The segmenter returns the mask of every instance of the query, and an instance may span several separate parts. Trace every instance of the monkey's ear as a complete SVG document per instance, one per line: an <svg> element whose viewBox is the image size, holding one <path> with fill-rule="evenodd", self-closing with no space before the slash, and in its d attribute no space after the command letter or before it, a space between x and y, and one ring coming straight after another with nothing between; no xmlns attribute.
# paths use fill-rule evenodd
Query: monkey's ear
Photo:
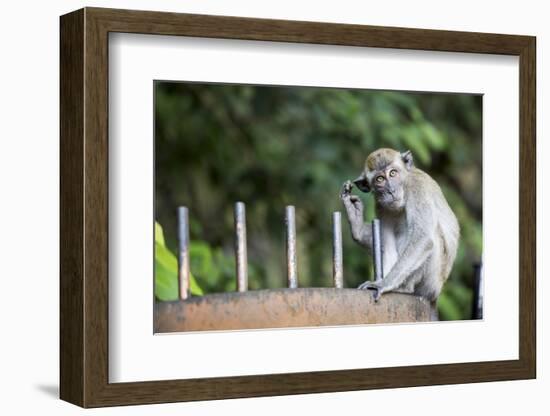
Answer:
<svg viewBox="0 0 550 416"><path fill-rule="evenodd" d="M414 166L414 163L412 154L410 150L404 151L406 152L401 153L401 156L404 164L407 170L411 170Z"/></svg>
<svg viewBox="0 0 550 416"><path fill-rule="evenodd" d="M369 185L368 180L364 172L360 175L360 176L353 181L353 182L361 192L369 193L371 190Z"/></svg>

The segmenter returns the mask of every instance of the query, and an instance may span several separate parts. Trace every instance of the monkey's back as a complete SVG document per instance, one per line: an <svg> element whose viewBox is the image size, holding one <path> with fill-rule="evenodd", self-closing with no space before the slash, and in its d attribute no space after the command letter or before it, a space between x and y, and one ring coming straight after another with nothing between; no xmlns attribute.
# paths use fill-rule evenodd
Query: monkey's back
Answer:
<svg viewBox="0 0 550 416"><path fill-rule="evenodd" d="M415 168L413 177L417 175L422 178L428 189L426 189L432 209L432 214L435 218L436 226L434 238L438 243L440 254L442 259L440 275L441 285L445 282L449 276L457 254L460 234L459 224L456 216L447 201L439 185L432 177L422 170Z"/></svg>

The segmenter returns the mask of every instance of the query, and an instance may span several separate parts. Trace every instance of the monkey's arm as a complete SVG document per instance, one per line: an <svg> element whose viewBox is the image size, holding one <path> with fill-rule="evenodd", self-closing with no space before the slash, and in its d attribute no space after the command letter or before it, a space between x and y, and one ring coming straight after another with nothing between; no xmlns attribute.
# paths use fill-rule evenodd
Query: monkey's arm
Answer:
<svg viewBox="0 0 550 416"><path fill-rule="evenodd" d="M356 195L351 195L351 184L345 183L341 194L341 198L345 207L353 238L356 242L365 247L370 251L372 251L372 229L364 221L364 216L363 212L364 210L362 202Z"/></svg>
<svg viewBox="0 0 550 416"><path fill-rule="evenodd" d="M414 195L414 197L409 199L406 213L407 221L407 233L405 245L399 254L398 260L381 282L365 282L359 287L362 289L377 289L375 297L376 301L383 293L394 291L408 283L407 281L415 276L416 272L426 261L430 255L434 246L434 231L436 228L437 222L434 217L434 208L432 205L431 199L426 190L421 188Z"/></svg>
<svg viewBox="0 0 550 416"><path fill-rule="evenodd" d="M385 292L393 291L405 284L424 263L430 254L434 244L433 240L428 234L421 230L411 230L411 235L408 243L401 254L399 259L384 279L379 284L379 295Z"/></svg>
<svg viewBox="0 0 550 416"><path fill-rule="evenodd" d="M416 183L407 185L412 188L408 189L409 196L405 214L407 221L407 233L405 245L400 251L398 260L380 284L379 295L383 293L395 290L407 282L407 280L413 277L418 269L422 267L430 255L434 246L435 231L437 227L436 210L434 206L430 189L428 186L420 186ZM412 192L414 184L416 190Z"/></svg>
<svg viewBox="0 0 550 416"><path fill-rule="evenodd" d="M377 301L383 293L392 292L399 292L403 286L407 284L407 280L413 277L416 271L421 267L428 257L433 246L433 240L424 235L419 238L410 238L408 244L400 255L400 259L393 267L385 278L381 281L366 281L357 288L365 290L370 289L376 290L375 301Z"/></svg>
<svg viewBox="0 0 550 416"><path fill-rule="evenodd" d="M364 220L358 221L352 221L348 215L349 224L350 223L352 238L359 244L367 248L370 253L372 250L372 228L367 224L362 221Z"/></svg>

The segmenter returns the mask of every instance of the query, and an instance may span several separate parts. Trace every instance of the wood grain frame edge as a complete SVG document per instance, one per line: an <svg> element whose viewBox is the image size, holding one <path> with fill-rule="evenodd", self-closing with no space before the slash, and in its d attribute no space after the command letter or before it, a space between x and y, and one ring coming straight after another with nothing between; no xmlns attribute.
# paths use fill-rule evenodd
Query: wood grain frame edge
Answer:
<svg viewBox="0 0 550 416"><path fill-rule="evenodd" d="M61 334L61 398L82 407L92 407L329 392L536 378L535 290L535 188L520 188L521 236L520 269L520 360L300 373L127 383L108 383L108 312L107 245L108 217L107 163L108 157L107 134L108 32L118 32L214 37L240 39L435 50L520 55L520 175L534 180L535 138L535 37L506 35L307 22L92 8L86 8L61 17L61 286L60 290Z"/></svg>

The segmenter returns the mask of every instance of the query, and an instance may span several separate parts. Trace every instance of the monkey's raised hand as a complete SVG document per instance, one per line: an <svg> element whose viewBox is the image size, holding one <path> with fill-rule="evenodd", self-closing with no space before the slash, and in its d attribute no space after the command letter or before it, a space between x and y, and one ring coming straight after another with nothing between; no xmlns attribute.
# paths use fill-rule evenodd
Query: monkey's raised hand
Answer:
<svg viewBox="0 0 550 416"><path fill-rule="evenodd" d="M343 186L341 194L341 199L343 202L349 219L352 224L362 224L364 220L363 212L364 210L363 204L361 200L358 196L351 194L351 190L353 186L351 181L346 181Z"/></svg>
<svg viewBox="0 0 550 416"><path fill-rule="evenodd" d="M342 199L345 196L349 196L353 187L353 183L349 180L348 180L343 184L341 194Z"/></svg>

